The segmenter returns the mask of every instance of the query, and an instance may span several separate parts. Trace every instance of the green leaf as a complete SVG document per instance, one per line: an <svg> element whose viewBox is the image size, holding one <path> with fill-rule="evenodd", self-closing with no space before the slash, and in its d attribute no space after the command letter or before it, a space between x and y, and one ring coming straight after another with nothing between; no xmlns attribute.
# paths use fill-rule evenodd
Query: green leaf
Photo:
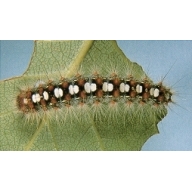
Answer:
<svg viewBox="0 0 192 192"><path fill-rule="evenodd" d="M0 82L0 150L140 150L147 139L158 132L157 123L166 115L167 111L164 105L157 107L153 106L149 103L143 105L136 102L131 105L125 101L121 101L113 103L92 104L76 105L64 108L60 110L54 110L38 113L34 113L24 114L18 110L16 99L21 90L34 87L37 81L42 81L47 82L51 80L58 82L61 77L71 78L78 74L88 77L94 72L98 72L102 76L106 77L115 72L121 77L126 77L131 74L135 79L142 80L146 75L140 66L136 63L131 62L118 47L115 41L35 41L34 51L27 71L20 77L16 77L6 80Z"/></svg>

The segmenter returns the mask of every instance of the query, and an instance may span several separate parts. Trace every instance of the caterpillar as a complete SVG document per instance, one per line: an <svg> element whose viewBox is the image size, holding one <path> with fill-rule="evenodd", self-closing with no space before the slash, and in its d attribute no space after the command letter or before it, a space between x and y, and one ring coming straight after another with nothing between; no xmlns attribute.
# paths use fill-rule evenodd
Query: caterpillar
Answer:
<svg viewBox="0 0 192 192"><path fill-rule="evenodd" d="M133 77L121 78L115 74L111 77L102 77L98 74L94 75L90 78L80 76L71 80L66 79L62 78L58 84L51 81L47 84L40 84L38 87L29 89L25 91L23 89L17 98L18 109L24 112L24 113L33 112L41 110L48 110L53 108L56 109L79 103L87 103L90 105L94 102L101 102L105 103L114 102L119 102L121 99L125 102L138 102L143 103L149 102L153 105L160 105L158 104L166 105L170 102L172 102L171 98L172 94L169 88L165 87L162 83L154 84L145 79L142 81L135 80Z"/></svg>

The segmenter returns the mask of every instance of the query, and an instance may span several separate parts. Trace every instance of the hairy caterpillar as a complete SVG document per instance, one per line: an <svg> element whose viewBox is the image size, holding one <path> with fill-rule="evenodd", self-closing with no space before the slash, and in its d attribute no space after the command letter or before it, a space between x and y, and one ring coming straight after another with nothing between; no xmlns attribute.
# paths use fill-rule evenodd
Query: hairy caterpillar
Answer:
<svg viewBox="0 0 192 192"><path fill-rule="evenodd" d="M169 89L162 85L161 83L157 84L153 84L147 80L144 80L140 82L134 79L133 77L123 78L118 77L116 74L109 78L105 77L103 78L98 74L91 77L92 78L88 78L80 76L77 78L70 80L64 79L62 78L58 84L51 82L47 84L40 84L38 87L23 91L18 95L17 100L18 108L25 113L38 111L41 110L57 109L71 105L87 103L91 105L95 102L101 102L105 103L116 102L139 102L144 104L149 101L153 105L165 105L171 102L171 98L172 94Z"/></svg>

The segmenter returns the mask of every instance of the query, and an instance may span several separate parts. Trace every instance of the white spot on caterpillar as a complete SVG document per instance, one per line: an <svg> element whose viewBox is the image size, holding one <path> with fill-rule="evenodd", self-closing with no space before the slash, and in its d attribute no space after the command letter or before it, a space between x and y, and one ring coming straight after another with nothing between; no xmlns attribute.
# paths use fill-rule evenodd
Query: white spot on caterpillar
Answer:
<svg viewBox="0 0 192 192"><path fill-rule="evenodd" d="M125 84L125 92L129 92L130 88L129 84Z"/></svg>
<svg viewBox="0 0 192 192"><path fill-rule="evenodd" d="M113 84L111 83L104 82L102 88L104 92L108 92L107 91L111 92L113 89Z"/></svg>
<svg viewBox="0 0 192 192"><path fill-rule="evenodd" d="M24 97L23 102L24 104L28 104L28 100L25 98Z"/></svg>
<svg viewBox="0 0 192 192"><path fill-rule="evenodd" d="M74 90L72 85L70 85L69 88L69 93L72 95L74 95Z"/></svg>
<svg viewBox="0 0 192 192"><path fill-rule="evenodd" d="M72 86L74 85L70 85L69 88L69 93L72 95L77 94L79 91L79 87L76 85Z"/></svg>
<svg viewBox="0 0 192 192"><path fill-rule="evenodd" d="M138 84L136 87L136 92L138 93L142 93L142 86Z"/></svg>
<svg viewBox="0 0 192 192"><path fill-rule="evenodd" d="M104 92L107 92L107 82L104 82L102 88Z"/></svg>
<svg viewBox="0 0 192 192"><path fill-rule="evenodd" d="M120 92L123 93L125 92L125 85L126 84L122 83L120 85Z"/></svg>
<svg viewBox="0 0 192 192"><path fill-rule="evenodd" d="M86 82L84 86L84 88L86 92L86 93L90 93L91 91L91 87L90 83Z"/></svg>
<svg viewBox="0 0 192 192"><path fill-rule="evenodd" d="M154 94L154 88L151 88L150 91L150 95L153 96Z"/></svg>
<svg viewBox="0 0 192 192"><path fill-rule="evenodd" d="M87 93L94 92L95 92L97 88L95 83L92 83L86 82L84 86L84 88Z"/></svg>
<svg viewBox="0 0 192 192"><path fill-rule="evenodd" d="M55 88L54 90L54 94L56 98L59 98L63 96L63 90L60 88Z"/></svg>
<svg viewBox="0 0 192 192"><path fill-rule="evenodd" d="M32 100L35 104L37 102L36 99L36 97L34 93L32 96Z"/></svg>
<svg viewBox="0 0 192 192"><path fill-rule="evenodd" d="M41 96L40 98L40 94L36 93L36 101L39 102L40 102Z"/></svg>
<svg viewBox="0 0 192 192"><path fill-rule="evenodd" d="M156 88L154 91L154 97L158 97L159 95L159 89Z"/></svg>
<svg viewBox="0 0 192 192"><path fill-rule="evenodd" d="M96 87L97 88L95 83L91 83L91 91L94 92L96 91Z"/></svg>
<svg viewBox="0 0 192 192"><path fill-rule="evenodd" d="M79 87L76 85L74 85L73 88L75 94L77 94L79 91Z"/></svg>
<svg viewBox="0 0 192 192"><path fill-rule="evenodd" d="M40 102L41 97L40 96L37 92L36 94L33 94L32 97L32 101L35 103Z"/></svg>
<svg viewBox="0 0 192 192"><path fill-rule="evenodd" d="M108 83L108 84L107 88L110 93L113 89L114 85L112 83Z"/></svg>
<svg viewBox="0 0 192 192"><path fill-rule="evenodd" d="M63 91L60 87L59 90L59 94L61 98L63 95Z"/></svg>
<svg viewBox="0 0 192 192"><path fill-rule="evenodd" d="M54 94L56 98L59 98L59 89L57 88L54 89Z"/></svg>
<svg viewBox="0 0 192 192"><path fill-rule="evenodd" d="M49 96L46 90L45 92L44 90L43 95L44 99L47 101L49 98Z"/></svg>

